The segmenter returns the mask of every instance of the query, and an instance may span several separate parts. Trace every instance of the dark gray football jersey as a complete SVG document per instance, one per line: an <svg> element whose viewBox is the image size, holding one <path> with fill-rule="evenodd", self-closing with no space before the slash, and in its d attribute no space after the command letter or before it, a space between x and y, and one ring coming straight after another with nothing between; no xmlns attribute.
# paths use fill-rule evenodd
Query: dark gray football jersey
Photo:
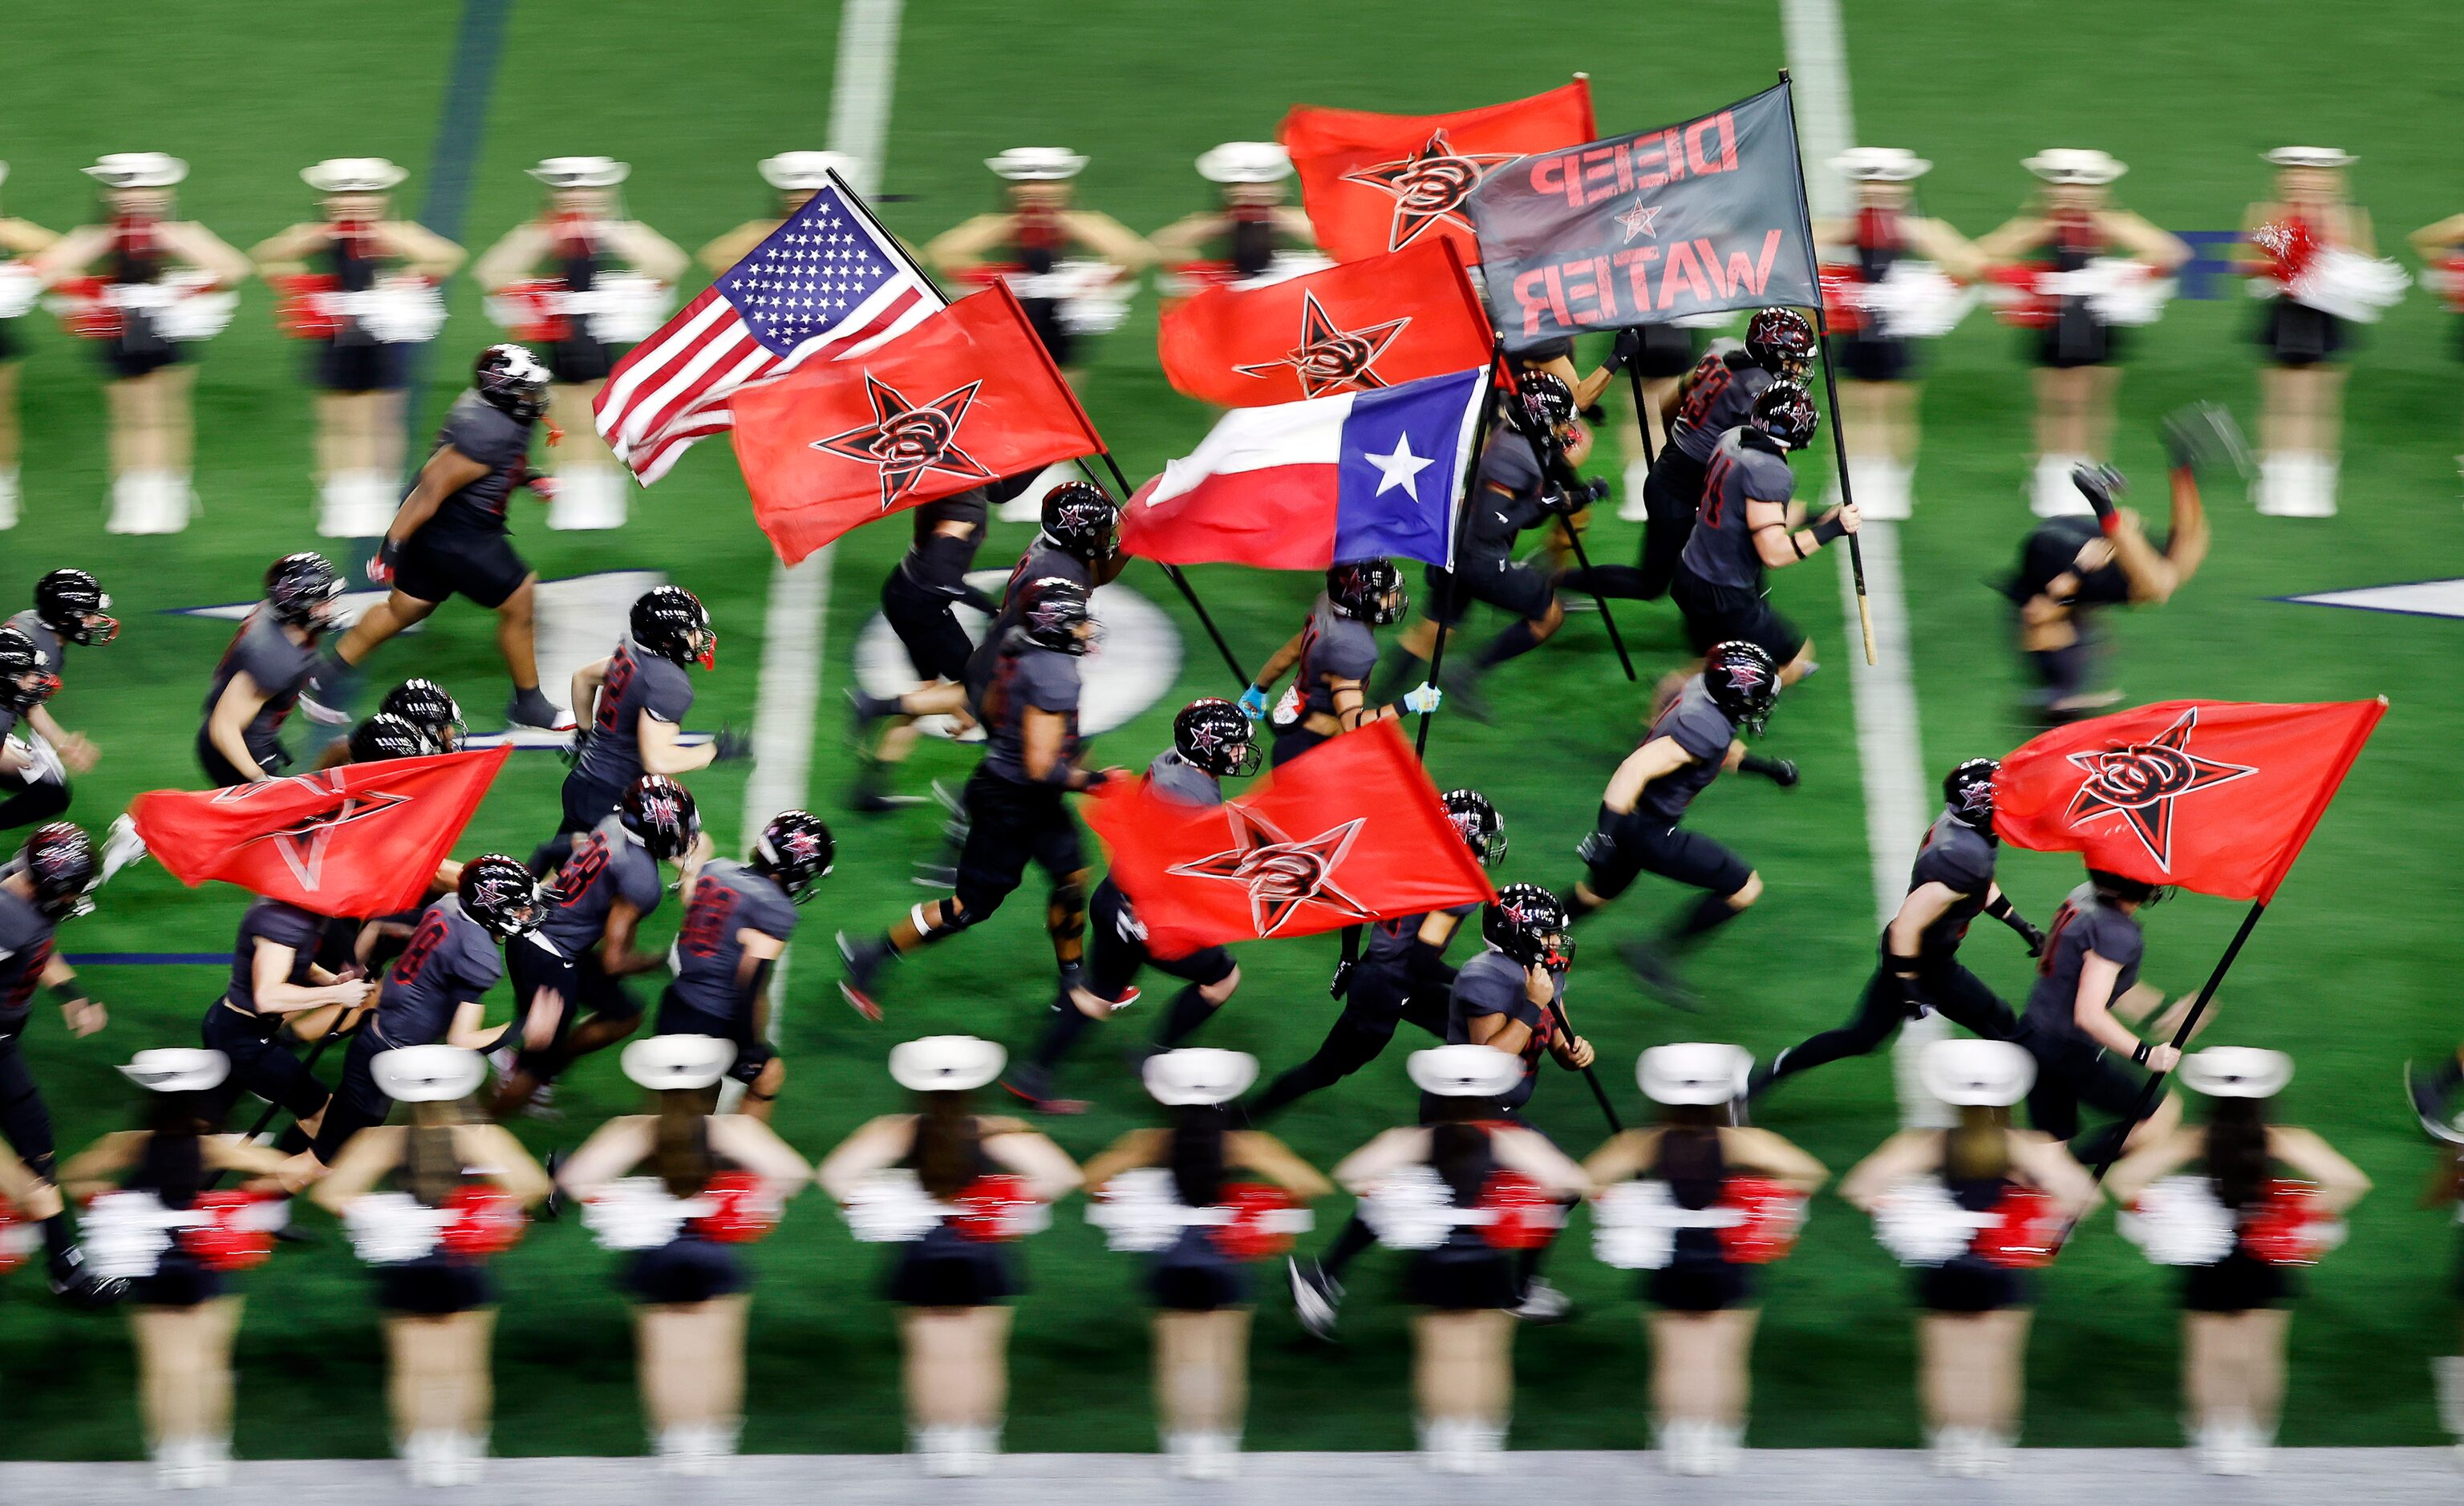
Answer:
<svg viewBox="0 0 2464 1506"><path fill-rule="evenodd" d="M22 1031L31 1014L33 994L53 953L55 925L31 903L8 891L0 890L0 1040L11 1039Z"/></svg>
<svg viewBox="0 0 2464 1506"><path fill-rule="evenodd" d="M1177 802L1199 807L1209 807L1221 804L1223 799L1220 781L1217 776L1184 759L1175 748L1159 753L1149 765L1148 777L1152 789Z"/></svg>
<svg viewBox="0 0 2464 1506"><path fill-rule="evenodd" d="M2024 1015L2027 1023L2041 1033L2084 1039L2076 1023L2076 1003L2084 958L2092 951L2120 968L2106 1003L2108 1008L2136 983L2144 950L2144 933L2136 918L2100 903L2091 884L2081 884L2067 896L2049 928L2047 944L2038 961L2038 974L2026 1001Z"/></svg>
<svg viewBox="0 0 2464 1506"><path fill-rule="evenodd" d="M465 390L453 404L438 434L437 447L450 447L489 469L485 474L445 498L425 527L493 533L506 532L508 497L524 477L534 424L517 420L485 401L475 390Z"/></svg>
<svg viewBox="0 0 2464 1506"><path fill-rule="evenodd" d="M1536 452L1527 436L1501 428L1484 447L1478 461L1478 479L1463 525L1463 552L1466 557L1492 560L1511 556L1520 532L1537 525L1548 514L1541 502L1546 479Z"/></svg>
<svg viewBox="0 0 2464 1506"><path fill-rule="evenodd" d="M601 687L589 735L576 767L586 775L620 790L628 788L646 772L640 756L640 724L644 716L679 728L693 704L694 692L687 668L673 661L642 649L627 637L617 645Z"/></svg>
<svg viewBox="0 0 2464 1506"><path fill-rule="evenodd" d="M1535 1086L1537 1062L1553 1032L1553 1017L1544 1006L1532 1002L1525 992L1525 969L1503 952L1491 947L1465 962L1457 973L1451 993L1446 1037L1449 1044L1471 1043L1470 1021L1483 1015L1503 1015L1529 1028L1530 1036L1520 1056L1526 1069L1520 1082L1494 1101L1501 1108L1517 1108L1529 1101ZM1552 997L1563 999L1564 973L1551 969Z"/></svg>
<svg viewBox="0 0 2464 1506"><path fill-rule="evenodd" d="M1760 585L1765 568L1755 549L1749 504L1755 501L1778 504L1783 510L1793 494L1793 477L1783 453L1759 430L1733 427L1720 439L1707 465L1704 491L1694 529L1681 557L1684 567L1710 584L1750 589Z"/></svg>
<svg viewBox="0 0 2464 1506"><path fill-rule="evenodd" d="M1329 676L1359 682L1364 686L1375 666L1379 652L1373 629L1365 622L1337 613L1323 592L1317 598L1306 624L1296 674L1303 714L1334 713L1333 690L1326 684Z"/></svg>
<svg viewBox="0 0 2464 1506"><path fill-rule="evenodd" d="M658 908L664 890L657 862L617 816L610 815L574 841L569 857L550 881L553 902L537 932L566 958L576 958L598 943L604 933L608 914L618 899L632 904L643 917Z"/></svg>
<svg viewBox="0 0 2464 1506"><path fill-rule="evenodd" d="M1721 360L1702 363L1705 369L1689 389L1672 429L1671 444L1697 462L1708 463L1724 433L1748 422L1755 401L1775 380L1769 371L1749 361L1739 367Z"/></svg>
<svg viewBox="0 0 2464 1506"><path fill-rule="evenodd" d="M748 928L785 942L791 938L801 915L794 905L773 881L736 860L715 859L705 864L693 891L674 949L673 993L682 1003L702 1014L737 1021L751 1005L751 998L737 979L745 952L738 935Z"/></svg>
<svg viewBox="0 0 2464 1506"><path fill-rule="evenodd" d="M1942 958L1955 951L1983 905L1993 883L1997 853L1994 840L1946 811L1930 827L1912 867L1908 888L1911 893L1929 883L1940 883L1959 895L1924 932L1920 942L1920 956Z"/></svg>
<svg viewBox="0 0 2464 1506"><path fill-rule="evenodd" d="M326 918L277 899L259 898L244 912L235 937L227 999L240 1009L254 1014L259 1006L254 994L254 971L259 939L293 950L293 961L284 980L295 985L307 985L327 924Z"/></svg>
<svg viewBox="0 0 2464 1506"><path fill-rule="evenodd" d="M270 610L260 605L244 621L216 667L202 708L209 719L230 683L244 670L266 699L244 730L243 740L253 759L271 774L287 762L278 733L314 669L319 652L313 644L294 644Z"/></svg>
<svg viewBox="0 0 2464 1506"><path fill-rule="evenodd" d="M429 906L402 954L388 971L380 993L374 1024L382 1042L392 1048L443 1041L459 1005L481 998L502 975L503 966L495 936L463 910L457 896L449 895Z"/></svg>
<svg viewBox="0 0 2464 1506"><path fill-rule="evenodd" d="M1690 803L1719 774L1737 729L1710 696L1702 674L1685 681L1678 697L1656 719L1645 738L1646 743L1663 736L1671 738L1695 760L1644 785L1636 808L1672 825L1681 820Z"/></svg>
<svg viewBox="0 0 2464 1506"><path fill-rule="evenodd" d="M1025 718L1029 708L1063 716L1066 722L1060 754L1064 763L1075 759L1078 749L1077 716L1081 686L1079 657L1031 644L1001 654L982 702L988 745L983 765L996 775L1019 783L1035 782L1025 768L1023 750Z"/></svg>

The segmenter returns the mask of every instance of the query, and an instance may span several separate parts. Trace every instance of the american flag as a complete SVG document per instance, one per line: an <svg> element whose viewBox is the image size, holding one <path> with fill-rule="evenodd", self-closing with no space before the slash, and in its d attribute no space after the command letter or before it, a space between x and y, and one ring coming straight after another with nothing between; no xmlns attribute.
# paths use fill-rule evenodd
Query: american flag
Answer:
<svg viewBox="0 0 2464 1506"><path fill-rule="evenodd" d="M593 405L598 431L645 485L657 481L696 440L734 426L728 398L744 384L779 375L809 360L840 359L873 349L946 305L933 284L836 176L807 205L617 364Z"/></svg>

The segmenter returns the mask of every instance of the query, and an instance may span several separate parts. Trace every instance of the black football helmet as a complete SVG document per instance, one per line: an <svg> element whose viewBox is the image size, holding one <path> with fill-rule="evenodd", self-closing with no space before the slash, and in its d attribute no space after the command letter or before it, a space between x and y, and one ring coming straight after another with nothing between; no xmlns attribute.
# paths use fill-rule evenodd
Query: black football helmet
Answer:
<svg viewBox="0 0 2464 1506"><path fill-rule="evenodd" d="M1770 307L1757 311L1748 323L1744 348L1754 363L1782 380L1800 381L1807 370L1817 349L1815 334L1808 320L1793 308Z"/></svg>
<svg viewBox="0 0 2464 1506"><path fill-rule="evenodd" d="M656 586L639 598L630 609L629 629L632 640L645 650L683 666L698 663L706 669L714 668L717 638L702 602L693 592L672 584Z"/></svg>
<svg viewBox="0 0 2464 1506"><path fill-rule="evenodd" d="M835 841L827 826L818 818L803 810L789 810L773 817L758 838L750 861L752 867L776 881L793 903L803 904L810 896L814 884L832 870L835 859Z"/></svg>
<svg viewBox="0 0 2464 1506"><path fill-rule="evenodd" d="M1399 571L1388 558L1335 563L1327 570L1326 594L1336 614L1377 626L1389 625L1401 620L1410 600Z"/></svg>
<svg viewBox="0 0 2464 1506"><path fill-rule="evenodd" d="M0 710L21 714L43 703L61 687L58 677L43 667L43 658L33 639L16 626L0 623Z"/></svg>
<svg viewBox="0 0 2464 1506"><path fill-rule="evenodd" d="M500 941L534 931L544 917L546 905L540 895L539 883L523 863L505 854L486 854L464 864L456 891L464 912Z"/></svg>
<svg viewBox="0 0 2464 1506"><path fill-rule="evenodd" d="M473 386L483 400L521 423L535 422L545 412L550 373L525 345L502 342L484 349L474 362Z"/></svg>
<svg viewBox="0 0 2464 1506"><path fill-rule="evenodd" d="M1020 627L1028 642L1040 647L1080 657L1089 652L1095 641L1093 633L1081 633L1081 626L1094 623L1088 589L1076 580L1058 576L1038 578L1024 584L1021 598Z"/></svg>
<svg viewBox="0 0 2464 1506"><path fill-rule="evenodd" d="M401 718L426 733L436 753L458 752L469 732L456 701L439 684L427 678L412 678L392 688L381 701L378 712Z"/></svg>
<svg viewBox="0 0 2464 1506"><path fill-rule="evenodd" d="M1174 726L1175 748L1185 761L1218 777L1241 777L1256 774L1263 761L1249 719L1235 703L1218 698L1202 698L1189 703L1177 714Z"/></svg>
<svg viewBox="0 0 2464 1506"><path fill-rule="evenodd" d="M21 862L33 888L33 908L55 923L92 911L91 892L99 878L99 862L90 839L81 828L66 820L40 824L29 835L23 846Z"/></svg>
<svg viewBox="0 0 2464 1506"><path fill-rule="evenodd" d="M319 633L332 629L338 623L344 584L332 563L319 553L303 552L283 557L269 566L264 578L264 599L278 622Z"/></svg>
<svg viewBox="0 0 2464 1506"><path fill-rule="evenodd" d="M1552 371L1527 371L1518 375L1514 413L1518 429L1529 436L1552 435L1574 422L1575 405L1572 389Z"/></svg>
<svg viewBox="0 0 2464 1506"><path fill-rule="evenodd" d="M1526 968L1536 965L1560 966L1571 959L1572 944L1566 933L1568 921L1564 906L1551 892L1536 884L1517 883L1504 886L1485 909L1482 933L1487 943Z"/></svg>
<svg viewBox="0 0 2464 1506"><path fill-rule="evenodd" d="M66 642L82 646L111 643L116 637L121 624L107 613L112 601L92 574L79 569L64 568L52 571L37 580L33 595L33 609L38 620Z"/></svg>
<svg viewBox="0 0 2464 1506"><path fill-rule="evenodd" d="M1788 450L1803 449L1810 443L1819 428L1819 414L1806 387L1793 381L1778 381L1757 397L1750 412L1750 424Z"/></svg>
<svg viewBox="0 0 2464 1506"><path fill-rule="evenodd" d="M1957 820L1980 832L1991 833L1993 825L1994 804L1993 778L1999 768L1998 760L1981 757L1964 760L1946 775L1943 787L1948 813Z"/></svg>
<svg viewBox="0 0 2464 1506"><path fill-rule="evenodd" d="M399 715L381 711L363 720L351 732L348 744L349 762L362 763L431 755L439 751L428 731Z"/></svg>
<svg viewBox="0 0 2464 1506"><path fill-rule="evenodd" d="M692 849L701 831L695 799L685 786L666 775L646 774L637 779L623 796L617 814L624 827L642 841L652 858L661 861L673 861Z"/></svg>
<svg viewBox="0 0 2464 1506"><path fill-rule="evenodd" d="M1483 794L1465 787L1447 791L1441 798L1449 820L1483 867L1493 867L1503 859L1508 846L1501 814Z"/></svg>
<svg viewBox="0 0 2464 1506"><path fill-rule="evenodd" d="M2100 899L2109 902L2134 902L2144 906L2158 904L2173 896L2174 885L2160 885L2114 872L2089 866L2086 871L2089 882Z"/></svg>
<svg viewBox="0 0 2464 1506"><path fill-rule="evenodd" d="M1703 679L1713 702L1728 719L1759 736L1763 731L1778 692L1778 669L1771 654L1757 644L1734 639L1715 645L1706 656Z"/></svg>
<svg viewBox="0 0 2464 1506"><path fill-rule="evenodd" d="M1118 511L1104 490L1087 481L1069 481L1055 487L1042 501L1041 525L1044 537L1061 551L1089 563L1110 558L1115 552Z"/></svg>

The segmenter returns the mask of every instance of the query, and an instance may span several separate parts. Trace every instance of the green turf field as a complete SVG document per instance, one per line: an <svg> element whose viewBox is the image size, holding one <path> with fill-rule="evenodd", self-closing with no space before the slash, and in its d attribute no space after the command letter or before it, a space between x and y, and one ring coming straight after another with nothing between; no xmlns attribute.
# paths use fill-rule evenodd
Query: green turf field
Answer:
<svg viewBox="0 0 2464 1506"><path fill-rule="evenodd" d="M2437 1442L2425 1359L2457 1347L2445 1219L2413 1204L2427 1159L2395 1087L2401 1061L2453 1045L2446 980L2455 916L2454 622L2278 604L2279 595L2464 574L2453 453L2461 437L2451 322L2418 292L2371 334L2353 363L2342 515L2329 523L2257 519L2236 496L2214 496L2216 545L2201 578L2165 612L2115 624L2129 696L2304 700L2390 694L2395 707L2222 995L2214 1039L2282 1047L2300 1061L2283 1111L2322 1130L2381 1182L2299 1310L2285 1442L2349 1445ZM918 241L995 201L979 160L1005 145L1054 141L1092 154L1080 199L1148 231L1201 203L1194 155L1223 138L1264 137L1295 99L1419 113L1521 96L1589 70L1606 132L1677 119L1763 87L1783 61L1776 7L1763 0L1705 20L1553 25L1495 5L1157 7L1082 0L1030 23L1012 6L912 7L905 20L884 185L891 227ZM2348 146L2384 246L2453 208L2452 51L2439 6L2398 0L2359 32L2335 11L2275 0L2213 9L2014 0L1982 12L1864 0L1847 29L1860 136L1932 157L1927 206L1975 235L2013 212L2026 186L2017 159L2046 144L2102 145L2134 166L2122 197L2170 229L2230 229L2265 180L2255 153L2289 137ZM390 154L424 186L458 6L265 9L177 0L138 33L42 0L13 10L0 130L7 210L61 229L86 211L81 165L102 151L160 147L191 161L187 209L243 250L307 208L296 171L328 154ZM26 524L0 538L0 587L71 562L101 573L128 625L119 644L77 657L55 711L103 749L74 813L98 829L138 790L191 784L196 703L228 628L158 611L244 598L272 556L314 544L308 397L256 286L232 329L205 350L198 391L200 525L169 539L105 536L97 363L37 316L24 374ZM545 153L607 152L633 163L632 209L689 250L763 206L755 159L825 142L837 8L759 0L691 12L647 0L538 1L513 11L466 226L474 251L533 207L522 167ZM1689 1019L1647 1003L1609 950L1678 901L1649 883L1587 930L1572 1005L1630 1113L1636 1050L1705 1034L1766 1053L1846 1014L1870 965L1871 886L1835 576L1825 565L1786 573L1776 592L1835 666L1789 696L1771 741L1806 769L1801 789L1723 782L1696 818L1759 864L1769 897L1700 958L1715 1012ZM1902 531L1928 770L2023 738L2002 610L1983 586L2023 532L2029 392L2014 336L1979 315L1933 352L1917 520ZM1048 995L1039 906L1027 901L892 978L878 1027L837 1002L829 929L877 928L913 900L907 866L935 840L932 813L861 821L836 815L841 863L809 911L783 1008L789 1079L778 1126L810 1156L897 1099L880 1065L892 1039L958 1029L1023 1044ZM1781 1447L1919 1443L1903 1277L1845 1205L1824 1198L1795 1256L1768 1277L1752 1442ZM818 1451L898 1448L897 1347L873 1268L816 1194L761 1247L746 1449ZM1498 726L1440 722L1432 777L1486 789L1513 830L1505 878L1560 884L1639 709L1590 617L1492 683ZM628 1326L604 1255L572 1224L541 1229L502 1263L496 1447L506 1452L628 1452L640 1447ZM2099 1220L2042 1281L2027 1440L2051 1446L2177 1442L2170 1282ZM258 1456L383 1452L382 1363L365 1275L334 1237L247 1277L238 1451ZM1032 1247L1013 1353L1012 1440L1043 1451L1142 1448L1151 1436L1143 1304L1073 1206ZM770 562L724 445L710 443L643 497L623 535L519 535L543 577L653 565L703 593L726 640L694 720L750 718ZM1360 1266L1342 1349L1311 1346L1271 1294L1258 1327L1250 1438L1257 1448L1407 1448L1406 1318L1375 1255ZM27 1271L0 1284L0 1368L12 1376L6 1456L129 1457L141 1447L121 1325L66 1313ZM1518 1445L1641 1447L1646 1357L1626 1278L1595 1263L1578 1233L1552 1264L1585 1318L1522 1337ZM90 968L113 1027L75 1043L41 1011L28 1043L68 1148L128 1120L134 1095L110 1068L141 1046L189 1042L219 969ZM2211 396L2253 416L2252 313L2237 295L2175 307L2135 344L2122 402L2131 416ZM1093 359L1082 397L1133 477L1193 445L1207 422L1155 370L1151 293ZM1312 1049L1329 1016L1330 939L1243 949L1242 994L1207 1037L1285 1067ZM223 949L245 901L233 890L187 893L148 864L63 937L72 951ZM1889 1067L1878 1058L1793 1083L1763 1120L1842 1169L1893 1127ZM897 526L850 536L833 570L813 801L832 808L848 772L836 708L850 645L907 535ZM371 667L440 676L490 728L505 694L488 621L456 605ZM1276 1126L1322 1166L1413 1110L1397 1053ZM1312 582L1216 567L1191 572L1247 662L1291 632ZM559 762L514 758L464 847L523 850L554 829ZM2150 925L2149 979L2188 991L2221 949L2240 907L2187 897ZM1115 1050L1141 1018L1085 1049L1073 1083L1103 1106L1057 1132L1082 1157L1147 1116ZM1127 578L1181 621L1188 650L1179 692L1104 742L1105 760L1138 765L1161 745L1179 697L1233 688L1158 576ZM634 1101L607 1056L568 1080L564 1124L517 1126L542 1151ZM421 404L440 412L471 349L494 336L464 285ZM2012 854L2003 880L2030 915L2048 915L2077 871L2071 861ZM1575 1150L1601 1133L1579 1083L1547 1081L1534 1118ZM1683 649L1675 618L1658 607L1624 619L1647 680ZM722 847L739 847L740 771L693 780ZM2027 959L1990 927L1971 962L2015 997ZM2149 426L2126 420L2119 463L2156 474ZM963 775L973 753L933 746L909 776ZM1592 537L1602 558L1630 553L1634 528L1605 518ZM1005 525L980 557L1005 564L1027 532Z"/></svg>

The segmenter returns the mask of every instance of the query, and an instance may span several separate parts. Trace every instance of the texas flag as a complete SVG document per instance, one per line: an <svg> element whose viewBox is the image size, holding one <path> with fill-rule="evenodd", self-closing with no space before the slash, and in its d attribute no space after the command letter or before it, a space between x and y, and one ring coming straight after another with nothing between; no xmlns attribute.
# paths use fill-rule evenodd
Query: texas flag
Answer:
<svg viewBox="0 0 2464 1506"><path fill-rule="evenodd" d="M1139 489L1123 513L1120 541L1125 552L1171 564L1231 562L1273 569L1320 570L1337 561L1397 556L1450 566L1456 508L1481 435L1488 393L1489 367L1483 367L1388 387L1228 412L1191 456L1171 462L1162 475Z"/></svg>

